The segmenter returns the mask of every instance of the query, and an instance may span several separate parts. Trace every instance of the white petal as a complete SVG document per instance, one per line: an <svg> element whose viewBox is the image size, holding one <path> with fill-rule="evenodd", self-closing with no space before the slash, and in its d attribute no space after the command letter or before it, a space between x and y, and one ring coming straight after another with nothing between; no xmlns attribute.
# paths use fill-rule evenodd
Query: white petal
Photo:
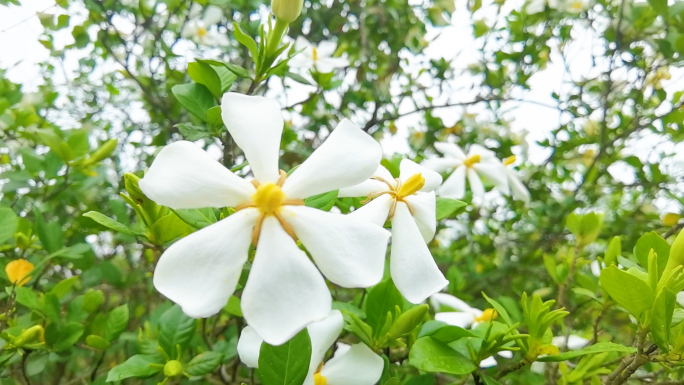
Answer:
<svg viewBox="0 0 684 385"><path fill-rule="evenodd" d="M312 352L308 375L312 379L321 362L323 361L325 354L335 342L343 329L344 321L341 313L337 310L333 310L325 319L308 325L307 328L311 341Z"/></svg>
<svg viewBox="0 0 684 385"><path fill-rule="evenodd" d="M328 212L304 206L286 206L281 211L286 220L292 227L297 237L309 252L324 276L334 283L343 287L368 287L376 284L382 279L387 245L391 233L378 225L340 214Z"/></svg>
<svg viewBox="0 0 684 385"><path fill-rule="evenodd" d="M425 184L420 191L425 192L433 191L441 185L442 181L442 177L436 172L428 168L421 166L414 162L408 159L403 159L400 164L400 180L405 181L412 176L420 173L425 180Z"/></svg>
<svg viewBox="0 0 684 385"><path fill-rule="evenodd" d="M392 222L392 241L390 265L390 271L394 282L398 289L409 302L417 304L444 288L448 283L436 264L417 226L406 205L402 202L398 202Z"/></svg>
<svg viewBox="0 0 684 385"><path fill-rule="evenodd" d="M476 170L479 174L483 176L500 188L502 188L505 192L507 184L507 179L504 167L502 163L497 160L495 161L485 162L481 162L474 164L472 168Z"/></svg>
<svg viewBox="0 0 684 385"><path fill-rule="evenodd" d="M349 65L349 61L345 58L330 57L328 58L320 58L315 61L315 67L318 72L323 73L329 73L338 68L343 68Z"/></svg>
<svg viewBox="0 0 684 385"><path fill-rule="evenodd" d="M454 169L455 169L463 164L463 162L455 158L449 157L445 157L443 158L430 158L423 161L421 163L422 166L429 169L439 173Z"/></svg>
<svg viewBox="0 0 684 385"><path fill-rule="evenodd" d="M310 42L305 38L303 36L299 35L296 39L295 44L295 50L299 50L304 49L312 47L311 46Z"/></svg>
<svg viewBox="0 0 684 385"><path fill-rule="evenodd" d="M522 183L513 172L513 171L507 168L508 187L509 185L513 197L526 203L529 203L530 199L530 194L526 187Z"/></svg>
<svg viewBox="0 0 684 385"><path fill-rule="evenodd" d="M236 144L243 150L256 179L261 183L278 181L279 176L278 164L280 143L284 123L280 106L273 100L259 96L249 96L231 92L223 95L221 107L223 121Z"/></svg>
<svg viewBox="0 0 684 385"><path fill-rule="evenodd" d="M208 317L217 313L223 308L234 291L247 258L247 254L251 240L251 233L258 214L257 209L244 209L218 222L189 235L175 243L163 253L155 268L153 280L155 288L165 296L182 307L184 313L191 317L198 318Z"/></svg>
<svg viewBox="0 0 684 385"><path fill-rule="evenodd" d="M475 317L472 313L464 312L441 312L435 314L435 320L443 322L449 325L456 326L463 328L468 328L474 323Z"/></svg>
<svg viewBox="0 0 684 385"><path fill-rule="evenodd" d="M566 336L557 336L552 338L552 344L562 349L566 348L570 350L574 350L581 349L589 343L589 340L586 339L577 335L569 335L567 341L567 346L566 343Z"/></svg>
<svg viewBox="0 0 684 385"><path fill-rule="evenodd" d="M434 145L435 149L443 154L448 155L462 161L466 159L466 155L462 149L457 144L446 142L435 142Z"/></svg>
<svg viewBox="0 0 684 385"><path fill-rule="evenodd" d="M472 307L465 302L458 298L452 295L444 293L436 293L430 297L430 302L436 312L441 312L441 306L447 306L452 309L461 311L462 312L471 312Z"/></svg>
<svg viewBox="0 0 684 385"><path fill-rule="evenodd" d="M254 185L232 173L195 144L185 141L179 141L164 147L159 153L145 175L139 182L140 188L147 197L159 204L175 209L235 206L250 200L255 191Z"/></svg>
<svg viewBox="0 0 684 385"><path fill-rule="evenodd" d="M263 342L262 338L249 326L246 326L241 333L237 345L237 351L241 362L251 368L257 368L261 346Z"/></svg>
<svg viewBox="0 0 684 385"><path fill-rule="evenodd" d="M473 197L480 198L484 198L485 190L483 184L479 176L476 171L472 168L468 168L467 171L468 182L469 182Z"/></svg>
<svg viewBox="0 0 684 385"><path fill-rule="evenodd" d="M365 181L353 186L340 189L338 193L338 197L362 197L367 196L375 192L388 191L389 187L384 183L373 179L369 179Z"/></svg>
<svg viewBox="0 0 684 385"><path fill-rule="evenodd" d="M497 365L497 363L496 359L492 356L490 356L481 361L479 365L480 368L486 368L493 367Z"/></svg>
<svg viewBox="0 0 684 385"><path fill-rule="evenodd" d="M413 216L425 242L430 242L434 237L436 230L436 197L434 192L427 192L423 193L419 193L403 198L410 206L413 212Z"/></svg>
<svg viewBox="0 0 684 385"><path fill-rule="evenodd" d="M307 55L307 51L298 54L288 61L289 68L293 69L297 68L302 69L307 69L313 67L313 61L311 57Z"/></svg>
<svg viewBox="0 0 684 385"><path fill-rule="evenodd" d="M220 7L213 5L209 5L206 9L202 21L208 26L212 25L217 24L222 20L223 16L223 11Z"/></svg>
<svg viewBox="0 0 684 385"><path fill-rule="evenodd" d="M536 373L542 375L544 375L546 371L546 364L547 363L543 362L536 361L532 363L530 368L531 372Z"/></svg>
<svg viewBox="0 0 684 385"><path fill-rule="evenodd" d="M508 359L512 359L513 357L513 352L511 351L505 350L497 353L500 356Z"/></svg>
<svg viewBox="0 0 684 385"><path fill-rule="evenodd" d="M252 268L242 296L242 311L247 322L265 341L272 345L281 345L290 339L310 323L322 319L328 315L331 310L331 296L323 278L304 252L298 248L295 242L283 229L275 217L267 216L263 223Z"/></svg>
<svg viewBox="0 0 684 385"><path fill-rule="evenodd" d="M481 145L477 144L471 144L468 149L468 153L467 157L471 157L474 155L480 155L482 160L489 160L496 157L495 153L487 148Z"/></svg>
<svg viewBox="0 0 684 385"><path fill-rule="evenodd" d="M438 194L443 197L455 199L462 199L465 194L465 183L466 167L462 165L454 169L453 173L449 176L438 190Z"/></svg>
<svg viewBox="0 0 684 385"><path fill-rule="evenodd" d="M329 41L323 41L319 42L316 48L317 48L317 52L319 56L320 57L325 58L330 57L334 54L337 48L337 44L335 42Z"/></svg>
<svg viewBox="0 0 684 385"><path fill-rule="evenodd" d="M350 213L349 216L358 219L377 224L382 227L387 220L393 200L391 196L387 194L383 194L370 202Z"/></svg>
<svg viewBox="0 0 684 385"><path fill-rule="evenodd" d="M320 373L327 381L327 385L372 385L378 382L382 374L384 363L383 359L376 354L364 344L360 343L352 346L343 354L335 356L324 365Z"/></svg>
<svg viewBox="0 0 684 385"><path fill-rule="evenodd" d="M288 197L300 199L358 184L370 178L376 170L382 157L382 150L379 144L371 137L348 120L344 119L337 126L322 145L288 177L283 187L283 191Z"/></svg>

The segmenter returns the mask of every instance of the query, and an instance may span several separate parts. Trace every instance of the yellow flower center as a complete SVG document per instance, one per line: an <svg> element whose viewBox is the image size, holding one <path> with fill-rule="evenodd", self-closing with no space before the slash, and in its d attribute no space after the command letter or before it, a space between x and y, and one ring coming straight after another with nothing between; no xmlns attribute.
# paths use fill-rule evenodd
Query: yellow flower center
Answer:
<svg viewBox="0 0 684 385"><path fill-rule="evenodd" d="M314 385L326 385L327 383L327 379L319 373L315 373L314 376Z"/></svg>
<svg viewBox="0 0 684 385"><path fill-rule="evenodd" d="M262 225L265 218L269 215L273 215L279 222L285 231L296 241L297 238L291 225L287 222L280 212L281 207L287 205L304 205L304 201L300 199L287 199L282 190L282 188L287 176L285 172L281 170L279 180L275 183L267 183L262 185L257 180L252 180L252 184L256 187L256 191L252 198L252 202L246 202L235 207L236 212L246 208L258 208L260 215L257 220L252 233L252 245L257 246Z"/></svg>
<svg viewBox="0 0 684 385"><path fill-rule="evenodd" d="M402 201L406 204L411 214L414 213L412 208L404 198L413 195L425 186L425 180L421 173L418 173L413 175L403 182L399 178L395 178L395 183L393 184L380 177L372 177L371 179L380 181L386 184L390 188L386 191L381 191L370 194L361 204L365 204L382 195L387 194L393 198L392 204L388 215L388 219L392 218L396 209L397 202Z"/></svg>
<svg viewBox="0 0 684 385"><path fill-rule="evenodd" d="M397 199L401 200L403 198L414 194L424 187L425 183L425 180L421 173L413 175L401 184L396 194Z"/></svg>
<svg viewBox="0 0 684 385"><path fill-rule="evenodd" d="M315 47L313 47L312 52L312 59L315 63L318 59L318 55L317 48Z"/></svg>
<svg viewBox="0 0 684 385"><path fill-rule="evenodd" d="M206 28L202 27L198 27L196 31L196 33L200 38L206 36L208 32L208 30Z"/></svg>
<svg viewBox="0 0 684 385"><path fill-rule="evenodd" d="M580 10L584 7L583 6L582 2L578 1L576 1L572 3L571 6L574 10Z"/></svg>
<svg viewBox="0 0 684 385"><path fill-rule="evenodd" d="M17 286L22 286L26 284L32 277L28 275L34 270L34 265L28 261L24 259L19 259L10 262L6 265L5 270L6 274L8 278L11 283Z"/></svg>
<svg viewBox="0 0 684 385"><path fill-rule="evenodd" d="M498 314L497 313L494 309L490 308L484 310L481 316L475 318L476 323L477 322L485 322L490 321L497 318Z"/></svg>
<svg viewBox="0 0 684 385"><path fill-rule="evenodd" d="M475 154L467 159L463 162L464 165L469 168L473 166L475 164L480 162L481 161L481 157L479 154Z"/></svg>
<svg viewBox="0 0 684 385"><path fill-rule="evenodd" d="M512 164L516 161L516 157L514 155L509 157L504 160L504 165L507 166Z"/></svg>

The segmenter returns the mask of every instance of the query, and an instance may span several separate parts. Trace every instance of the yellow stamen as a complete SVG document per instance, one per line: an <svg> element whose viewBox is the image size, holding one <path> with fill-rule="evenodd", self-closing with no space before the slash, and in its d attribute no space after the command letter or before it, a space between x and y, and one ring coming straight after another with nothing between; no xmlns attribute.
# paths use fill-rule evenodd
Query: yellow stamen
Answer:
<svg viewBox="0 0 684 385"><path fill-rule="evenodd" d="M208 32L206 28L202 27L198 27L196 31L196 33L199 37L203 37L207 35Z"/></svg>
<svg viewBox="0 0 684 385"><path fill-rule="evenodd" d="M497 318L498 314L497 313L494 309L490 308L488 308L483 311L482 315L476 318L475 319L476 322L485 322L490 321Z"/></svg>
<svg viewBox="0 0 684 385"><path fill-rule="evenodd" d="M319 373L315 373L314 376L314 385L326 385L327 383L327 378L323 376Z"/></svg>
<svg viewBox="0 0 684 385"><path fill-rule="evenodd" d="M318 59L318 55L317 48L315 47L313 47L312 52L312 59L315 63Z"/></svg>
<svg viewBox="0 0 684 385"><path fill-rule="evenodd" d="M414 194L424 187L425 183L425 180L421 173L413 175L406 180L397 191L397 198L400 199Z"/></svg>
<svg viewBox="0 0 684 385"><path fill-rule="evenodd" d="M16 284L16 286L22 286L29 282L32 277L28 275L34 270L34 265L28 261L24 259L20 259L9 262L4 269L9 280L12 284Z"/></svg>
<svg viewBox="0 0 684 385"><path fill-rule="evenodd" d="M506 166L513 164L516 160L516 157L514 155L505 159L503 163L504 163L505 167Z"/></svg>
<svg viewBox="0 0 684 385"><path fill-rule="evenodd" d="M262 214L272 214L279 210L285 200L285 196L280 186L272 183L268 183L259 186L252 199L255 205L258 207Z"/></svg>
<svg viewBox="0 0 684 385"><path fill-rule="evenodd" d="M471 167L475 164L480 162L481 160L481 156L478 154L476 154L465 160L463 163L466 167Z"/></svg>

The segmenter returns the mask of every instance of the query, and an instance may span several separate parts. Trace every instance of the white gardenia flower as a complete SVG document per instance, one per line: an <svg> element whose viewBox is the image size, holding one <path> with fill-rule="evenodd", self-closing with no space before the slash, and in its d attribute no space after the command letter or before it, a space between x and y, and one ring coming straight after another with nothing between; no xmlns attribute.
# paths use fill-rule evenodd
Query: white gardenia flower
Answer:
<svg viewBox="0 0 684 385"><path fill-rule="evenodd" d="M307 329L311 341L312 353L308 373L303 385L373 385L380 379L384 365L383 359L376 354L364 344L360 343L350 346L339 342L334 357L325 363L323 361L325 354L336 340L343 328L344 320L339 310L333 310L325 319L308 325ZM248 326L242 330L238 343L237 349L240 360L250 368L257 368L262 339Z"/></svg>
<svg viewBox="0 0 684 385"><path fill-rule="evenodd" d="M337 47L335 43L331 41L323 41L316 45L308 41L303 37L299 36L295 43L295 50L299 50L304 49L304 51L289 60L289 65L291 68L314 69L320 73L329 73L338 68L343 68L349 65L349 60L344 57L333 57Z"/></svg>
<svg viewBox="0 0 684 385"><path fill-rule="evenodd" d="M198 44L208 46L225 46L229 45L229 40L226 35L218 31L216 25L220 22L223 17L223 12L221 8L217 6L211 5L207 7L204 12L204 16L201 16L202 9L199 4L193 4L189 12L188 20L183 27L181 34L182 37L192 40Z"/></svg>
<svg viewBox="0 0 684 385"><path fill-rule="evenodd" d="M437 190L438 195L448 198L461 199L465 196L465 184L467 179L474 197L483 198L485 193L485 189L480 177L482 175L491 181L504 192L508 191L508 183L503 163L497 158L493 152L477 144L471 145L467 154L456 144L444 142L435 142L434 147L445 156L444 157L427 159L421 164L439 173L452 170L451 174Z"/></svg>
<svg viewBox="0 0 684 385"><path fill-rule="evenodd" d="M504 166L504 170L507 180L507 186L508 188L506 193L510 192L513 198L524 202L529 204L530 198L530 194L524 184L520 181L514 168L513 164L516 160L516 156L512 156L507 158L503 161Z"/></svg>
<svg viewBox="0 0 684 385"><path fill-rule="evenodd" d="M389 219L392 227L392 239L390 261L390 274L397 288L408 301L417 305L449 284L435 262L426 243L434 237L436 229L436 200L434 189L440 185L442 179L439 174L423 167L408 159L403 159L400 165L400 177L394 179L388 170L380 166L372 178L358 185L340 190L338 196L343 197L352 197L367 196L370 202L348 215L382 225Z"/></svg>
<svg viewBox="0 0 684 385"><path fill-rule="evenodd" d="M496 313L494 309L485 309L484 311L470 306L466 303L455 296L444 293L436 293L430 297L430 303L435 312L435 320L443 322L449 325L465 328L475 328L479 323L491 321L496 318ZM496 360L492 355L481 361L479 365L482 369L498 365ZM510 359L513 357L513 352L504 350L497 353L499 356Z"/></svg>
<svg viewBox="0 0 684 385"><path fill-rule="evenodd" d="M156 267L153 282L158 291L181 306L188 316L199 318L216 314L225 306L236 287L251 244L256 245L256 252L242 296L242 309L245 319L263 339L275 346L284 343L311 322L324 318L331 311L331 296L321 273L335 284L349 288L373 286L382 279L389 232L377 225L349 217L304 206L304 198L356 184L371 176L382 157L380 144L347 120L341 121L321 146L290 175L278 170L279 149L284 122L279 104L264 97L227 93L222 98L222 118L234 142L243 150L255 179L249 181L234 174L191 142L182 141L171 144L162 149L139 184L142 191L157 203L175 209L236 207L235 213L176 242L163 253ZM314 259L315 266L294 240L300 240Z"/></svg>

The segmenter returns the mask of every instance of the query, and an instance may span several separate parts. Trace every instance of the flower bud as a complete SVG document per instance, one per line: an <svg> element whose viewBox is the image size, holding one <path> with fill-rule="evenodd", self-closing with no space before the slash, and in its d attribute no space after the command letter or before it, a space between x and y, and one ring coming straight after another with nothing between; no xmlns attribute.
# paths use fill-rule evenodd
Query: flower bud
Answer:
<svg viewBox="0 0 684 385"><path fill-rule="evenodd" d="M125 188L128 193L133 200L138 201L143 200L147 198L141 190L139 184L140 178L132 173L124 173L124 180Z"/></svg>
<svg viewBox="0 0 684 385"><path fill-rule="evenodd" d="M99 147L91 154L89 160L88 158L89 163L95 163L104 160L112 154L116 148L118 141L117 139L110 139L103 144Z"/></svg>
<svg viewBox="0 0 684 385"><path fill-rule="evenodd" d="M177 360L171 360L166 363L163 370L166 377L177 377L181 375L183 371L183 367L182 363Z"/></svg>
<svg viewBox="0 0 684 385"><path fill-rule="evenodd" d="M278 19L287 23L290 23L296 20L300 15L302 11L303 5L303 0L272 0L271 7L272 12L274 16Z"/></svg>
<svg viewBox="0 0 684 385"><path fill-rule="evenodd" d="M39 343L44 341L44 329L42 325L36 325L22 331L20 335L17 337L13 343L14 346L19 348L29 344Z"/></svg>

